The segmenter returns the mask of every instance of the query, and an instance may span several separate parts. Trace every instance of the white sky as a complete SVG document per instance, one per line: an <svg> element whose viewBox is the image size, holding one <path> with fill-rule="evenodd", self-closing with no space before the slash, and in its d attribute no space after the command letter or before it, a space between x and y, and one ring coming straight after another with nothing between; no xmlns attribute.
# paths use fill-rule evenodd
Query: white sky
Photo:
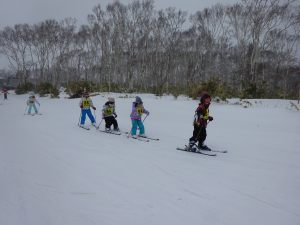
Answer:
<svg viewBox="0 0 300 225"><path fill-rule="evenodd" d="M72 17L78 19L78 24L82 24L87 22L86 19L88 14L92 12L93 7L100 3L103 8L105 8L109 2L113 2L113 0L43 0L0 0L0 28L7 26L11 26L18 23L27 23L32 24L51 18L60 20L68 17ZM206 7L209 7L219 2L223 3L226 2L232 3L238 1L234 0L171 0L156 0L155 5L156 9L163 9L171 6L180 9L184 10L190 13L193 13ZM133 2L130 0L120 0L121 3L126 4Z"/></svg>
<svg viewBox="0 0 300 225"><path fill-rule="evenodd" d="M23 23L34 24L49 19L61 20L68 17L77 18L77 25L86 24L87 22L87 15L92 13L92 8L100 3L104 9L108 3L113 2L113 0L0 0L0 29L2 29L6 26L12 26L16 24ZM238 0L165 0L156 0L155 5L156 9L164 9L168 7L174 7L186 11L191 14L206 7L210 7L218 3L234 3ZM7 63L4 57L0 55L0 69L6 67ZM129 0L120 0L118 1L126 5L133 1Z"/></svg>

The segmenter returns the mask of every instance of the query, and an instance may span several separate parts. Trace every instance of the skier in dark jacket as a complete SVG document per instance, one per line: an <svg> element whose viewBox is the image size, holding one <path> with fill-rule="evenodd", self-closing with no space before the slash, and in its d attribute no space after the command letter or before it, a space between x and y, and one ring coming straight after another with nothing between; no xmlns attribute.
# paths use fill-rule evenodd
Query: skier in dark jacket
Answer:
<svg viewBox="0 0 300 225"><path fill-rule="evenodd" d="M4 95L4 100L7 100L8 90L8 89L4 87L2 91Z"/></svg>
<svg viewBox="0 0 300 225"><path fill-rule="evenodd" d="M204 143L205 140L207 135L206 131L207 121L212 121L214 117L209 116L209 108L211 100L211 96L209 94L205 93L204 93L200 99L200 103L198 107L195 112L194 121L193 125L194 125L193 135L189 140L189 150L193 150L193 146L198 142L198 148L204 150L208 150L208 148Z"/></svg>
<svg viewBox="0 0 300 225"><path fill-rule="evenodd" d="M115 99L111 97L109 97L107 102L104 105L102 111L102 117L105 121L105 131L109 132L111 131L111 127L113 124L113 130L118 132L119 130L118 124L116 119L117 117L117 115L115 111Z"/></svg>

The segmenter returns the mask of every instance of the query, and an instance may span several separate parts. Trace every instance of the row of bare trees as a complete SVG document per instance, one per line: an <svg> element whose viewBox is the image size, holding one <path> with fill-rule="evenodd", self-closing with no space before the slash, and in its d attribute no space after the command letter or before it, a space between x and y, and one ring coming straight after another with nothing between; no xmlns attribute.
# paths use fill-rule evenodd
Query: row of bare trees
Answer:
<svg viewBox="0 0 300 225"><path fill-rule="evenodd" d="M195 83L215 78L224 83L235 90L241 91L249 86L262 87L272 96L280 92L285 95L297 95L300 81L299 62L300 52L296 50L300 40L300 7L295 1L265 0L244 0L234 5L227 6L219 4L195 13L189 16L186 12L172 8L157 11L154 7L154 0L143 0L124 5L117 1L110 4L104 9L99 5L95 6L88 18L88 23L77 28L75 19L69 18L59 22L55 20L47 20L34 25L20 24L0 30L0 52L7 57L13 70L17 73L25 84L31 75L39 82L50 82L56 86L81 79L107 85L110 91L115 85L125 90L151 90L159 93L168 92L177 87L188 89Z"/></svg>

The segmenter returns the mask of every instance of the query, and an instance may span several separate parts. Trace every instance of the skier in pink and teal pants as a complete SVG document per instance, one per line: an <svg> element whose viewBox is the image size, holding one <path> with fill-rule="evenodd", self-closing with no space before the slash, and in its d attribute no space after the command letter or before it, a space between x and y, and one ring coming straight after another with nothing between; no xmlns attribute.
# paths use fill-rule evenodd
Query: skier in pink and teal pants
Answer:
<svg viewBox="0 0 300 225"><path fill-rule="evenodd" d="M132 107L132 111L130 115L132 124L131 132L131 136L136 137L137 130L138 126L140 131L138 136L145 137L145 130L143 122L141 118L142 118L142 114L146 114L147 116L149 115L149 111L146 110L143 105L142 99L138 96L137 95L134 103L133 101Z"/></svg>

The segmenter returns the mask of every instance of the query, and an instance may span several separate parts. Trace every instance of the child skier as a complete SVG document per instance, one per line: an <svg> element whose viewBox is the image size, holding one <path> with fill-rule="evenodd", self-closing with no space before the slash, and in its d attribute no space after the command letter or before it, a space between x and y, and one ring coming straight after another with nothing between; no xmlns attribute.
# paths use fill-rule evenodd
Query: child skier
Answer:
<svg viewBox="0 0 300 225"><path fill-rule="evenodd" d="M204 93L200 99L200 103L198 107L195 112L194 121L194 126L193 135L189 140L189 146L188 150L191 151L195 150L193 147L196 143L198 140L198 148L204 150L209 150L209 149L204 143L205 140L207 135L206 131L207 121L212 121L214 117L209 116L209 107L211 100L211 96L206 93Z"/></svg>
<svg viewBox="0 0 300 225"><path fill-rule="evenodd" d="M91 111L90 108L91 106L95 111L96 109L96 107L94 107L93 103L90 97L88 92L84 92L84 93L80 101L79 105L81 109L81 114L80 127L84 127L85 119L87 114L89 118L90 119L93 126L96 126L96 124L94 116L93 116Z"/></svg>
<svg viewBox="0 0 300 225"><path fill-rule="evenodd" d="M35 102L36 103L40 106L40 104L35 97L34 93L30 93L29 98L27 101L28 110L27 114L28 112L28 115L32 115L31 114L32 107L34 110L36 115L37 113L38 115L38 111L36 107L36 106Z"/></svg>
<svg viewBox="0 0 300 225"><path fill-rule="evenodd" d="M4 100L7 100L8 91L7 88L3 87L2 92L4 95Z"/></svg>
<svg viewBox="0 0 300 225"><path fill-rule="evenodd" d="M118 132L119 130L118 124L116 119L117 117L117 115L115 111L115 99L111 97L109 97L107 102L104 105L102 111L102 117L105 121L105 131L109 132L111 131L111 127L113 124L113 130Z"/></svg>
<svg viewBox="0 0 300 225"><path fill-rule="evenodd" d="M135 137L136 139L137 128L139 127L140 130L139 135L141 137L146 137L145 135L145 131L144 127L143 122L141 119L143 113L144 113L148 116L149 115L149 111L146 110L143 105L142 99L138 96L137 95L134 103L133 101L132 107L132 111L130 115L132 123L131 133L132 137Z"/></svg>

